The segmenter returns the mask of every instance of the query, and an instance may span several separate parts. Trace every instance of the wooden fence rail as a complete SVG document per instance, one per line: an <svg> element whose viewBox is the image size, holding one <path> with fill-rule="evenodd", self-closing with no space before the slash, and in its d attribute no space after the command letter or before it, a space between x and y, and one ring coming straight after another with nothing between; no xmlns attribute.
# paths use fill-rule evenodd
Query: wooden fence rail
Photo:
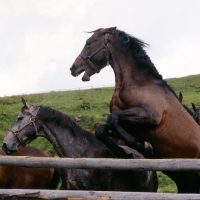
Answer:
<svg viewBox="0 0 200 200"><path fill-rule="evenodd" d="M0 165L7 165L29 167L42 167L49 168L47 167L64 168L81 168L86 169L93 168L110 169L133 170L154 170L158 171L167 170L175 171L186 170L196 170L200 171L200 159L118 159L84 158L58 158L60 157L52 158L23 157L11 156L0 156ZM153 200L189 200L200 199L200 194L181 194L159 193L126 192L100 191L92 191L50 190L24 190L16 189L12 190L6 189L0 189L0 199L5 200L9 199L16 200L20 199L21 200L41 200L45 199L66 200L84 200L82 199L91 200Z"/></svg>
<svg viewBox="0 0 200 200"><path fill-rule="evenodd" d="M144 192L146 193L138 192L124 192L102 191L89 191L59 190L31 190L15 189L11 190L5 189L1 189L0 192L0 199L4 200L8 199L17 200L28 200L32 199L37 200L45 200L49 199L54 200L84 200L137 200L195 200L200 199L200 194L181 194L159 193L154 193Z"/></svg>
<svg viewBox="0 0 200 200"><path fill-rule="evenodd" d="M46 168L50 167L61 168L80 168L84 169L95 168L107 169L130 170L154 170L158 171L167 170L175 171L188 170L200 170L200 159L115 159L93 158L58 158L60 157L52 158L34 157L14 156L0 156L0 165L4 165L21 166L25 167Z"/></svg>

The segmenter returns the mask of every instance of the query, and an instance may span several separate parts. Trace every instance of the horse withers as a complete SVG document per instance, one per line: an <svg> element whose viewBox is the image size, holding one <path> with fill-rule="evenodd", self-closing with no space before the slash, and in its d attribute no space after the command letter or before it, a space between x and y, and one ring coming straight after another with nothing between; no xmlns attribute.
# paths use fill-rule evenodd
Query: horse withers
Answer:
<svg viewBox="0 0 200 200"><path fill-rule="evenodd" d="M0 189L57 189L58 185L60 181L60 173L59 169L49 168L29 168L25 167L7 166L0 166ZM12 156L21 156L40 157L49 157L49 155L45 152L41 150L31 146L22 147L22 146L18 148L18 151L13 153ZM0 157L2 156L6 156L6 153L2 150L0 150Z"/></svg>
<svg viewBox="0 0 200 200"><path fill-rule="evenodd" d="M100 127L97 131L97 137L102 141L118 156L123 156L124 151L109 138L109 131L114 132L118 139L122 139L128 146L137 150L143 154L145 153L145 141L149 142L153 148L153 158L200 158L200 128L180 103L177 96L173 90L161 76L145 51L146 43L124 32L119 30L114 27L93 31L92 37L87 39L86 43L81 52L75 60L70 70L72 75L76 77L84 71L82 81L89 81L91 76L101 71L106 65L110 65L114 71L115 79L115 89L110 104L110 110L111 114L107 117L106 127ZM176 183L178 188L178 192L195 193L199 193L200 187L200 183L199 172L195 172L189 171L187 176L180 176L176 179L173 175L169 175Z"/></svg>
<svg viewBox="0 0 200 200"><path fill-rule="evenodd" d="M44 137L49 140L60 157L79 158L116 158L112 152L105 145L95 138L95 135L83 129L73 120L68 116L52 108L43 106L31 106L26 103L24 99L22 101L24 106L12 125L3 141L3 150L7 153L17 151L19 145L25 145L40 136ZM156 192L158 187L158 181L156 172L152 171L143 171L99 169L62 169L62 184L61 189L76 190L101 190L124 191L141 191ZM145 158L136 151L127 147L122 147L128 154L132 154L134 158Z"/></svg>

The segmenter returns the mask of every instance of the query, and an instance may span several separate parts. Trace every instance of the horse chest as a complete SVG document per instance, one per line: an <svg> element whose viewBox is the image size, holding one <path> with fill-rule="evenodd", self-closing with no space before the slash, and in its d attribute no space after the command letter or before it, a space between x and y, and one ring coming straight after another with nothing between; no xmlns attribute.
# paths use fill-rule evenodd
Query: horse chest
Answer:
<svg viewBox="0 0 200 200"><path fill-rule="evenodd" d="M110 110L111 112L115 112L127 109L131 106L129 104L130 98L130 97L131 96L127 95L127 92L125 93L121 91L115 91L112 97L112 99L110 103Z"/></svg>
<svg viewBox="0 0 200 200"><path fill-rule="evenodd" d="M128 109L139 105L140 103L141 105L144 99L145 99L143 93L141 96L140 92L138 92L133 89L127 90L129 89L122 89L124 90L116 91L115 91L112 97L112 99L110 105L110 111L112 112L116 112Z"/></svg>

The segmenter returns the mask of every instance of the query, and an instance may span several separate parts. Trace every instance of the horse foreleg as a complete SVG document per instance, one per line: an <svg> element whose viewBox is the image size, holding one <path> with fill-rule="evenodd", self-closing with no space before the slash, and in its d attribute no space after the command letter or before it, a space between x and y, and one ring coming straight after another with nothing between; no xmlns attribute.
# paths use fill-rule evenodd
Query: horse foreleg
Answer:
<svg viewBox="0 0 200 200"><path fill-rule="evenodd" d="M144 142L140 142L137 140L138 139L134 137L124 130L120 125L116 123L114 126L114 128L115 132L120 133L119 136L125 143L128 146L138 151L139 152L144 155L145 153L145 146Z"/></svg>
<svg viewBox="0 0 200 200"><path fill-rule="evenodd" d="M136 150L142 154L143 155L147 157L151 157L153 154L153 149L150 143L146 142L147 141L141 142L139 142L136 137L134 137L124 130L121 126L117 125L115 126L115 130L120 132L121 133L118 139L120 139L124 141L126 145Z"/></svg>
<svg viewBox="0 0 200 200"><path fill-rule="evenodd" d="M142 108L140 107L134 107L123 111L112 113L108 116L106 123L107 128L113 131L114 133L118 135L118 138L123 140L126 144L128 146L138 151L144 155L147 156L151 156L153 151L151 145L145 141L141 142L135 137L136 133L140 132L142 135L142 130L145 130L145 126L147 128L155 126L159 124L159 120L160 120L159 116L153 117L153 114L149 115L149 113ZM128 132L123 128L126 127L128 123L128 127L129 126L128 130L131 130L131 132Z"/></svg>
<svg viewBox="0 0 200 200"><path fill-rule="evenodd" d="M116 157L121 158L133 158L133 155L131 154L126 154L123 148L120 147L114 142L109 138L109 130L106 125L101 125L99 126L98 126L95 132L95 134L96 138L100 140L103 143L110 149L111 149L113 153L114 153Z"/></svg>
<svg viewBox="0 0 200 200"><path fill-rule="evenodd" d="M110 129L108 132L107 130L107 135L112 138L112 142L113 141L118 145L123 146L127 146L127 145L124 141L122 137L120 137L120 135L115 133L112 129L112 132ZM150 143L145 141L143 145L141 142L137 142L136 140L136 146L144 146L144 151L145 151L143 155L147 157L152 157L153 153L153 149ZM105 134L104 135L105 137Z"/></svg>
<svg viewBox="0 0 200 200"><path fill-rule="evenodd" d="M68 185L67 184L68 178L67 169L63 168L62 170L61 168L61 177L62 183L59 189L60 190L67 190L68 189Z"/></svg>

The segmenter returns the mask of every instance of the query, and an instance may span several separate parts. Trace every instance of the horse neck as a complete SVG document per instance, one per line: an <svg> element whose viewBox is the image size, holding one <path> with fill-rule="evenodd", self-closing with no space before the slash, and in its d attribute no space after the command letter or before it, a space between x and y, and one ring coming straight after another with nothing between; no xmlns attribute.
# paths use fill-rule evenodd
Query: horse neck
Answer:
<svg viewBox="0 0 200 200"><path fill-rule="evenodd" d="M73 158L80 157L95 157L95 154L99 147L99 152L101 152L100 148L103 146L96 138L91 135L87 138L82 135L90 134L92 134L84 130L80 127L79 131L75 128L64 126L66 127L61 127L61 126L55 123L50 122L44 123L46 124L42 123L43 131L42 136L44 136L53 146L59 157L69 157ZM96 144L94 143L98 144L95 146L90 144Z"/></svg>
<svg viewBox="0 0 200 200"><path fill-rule="evenodd" d="M127 53L126 54L121 51L111 47L110 49L109 49L112 56L112 61L111 59L110 64L113 69L115 76L115 89L116 89L132 85L137 86L135 85L139 86L142 85L147 84L152 81L153 78L148 75L140 70L136 62L132 56Z"/></svg>

